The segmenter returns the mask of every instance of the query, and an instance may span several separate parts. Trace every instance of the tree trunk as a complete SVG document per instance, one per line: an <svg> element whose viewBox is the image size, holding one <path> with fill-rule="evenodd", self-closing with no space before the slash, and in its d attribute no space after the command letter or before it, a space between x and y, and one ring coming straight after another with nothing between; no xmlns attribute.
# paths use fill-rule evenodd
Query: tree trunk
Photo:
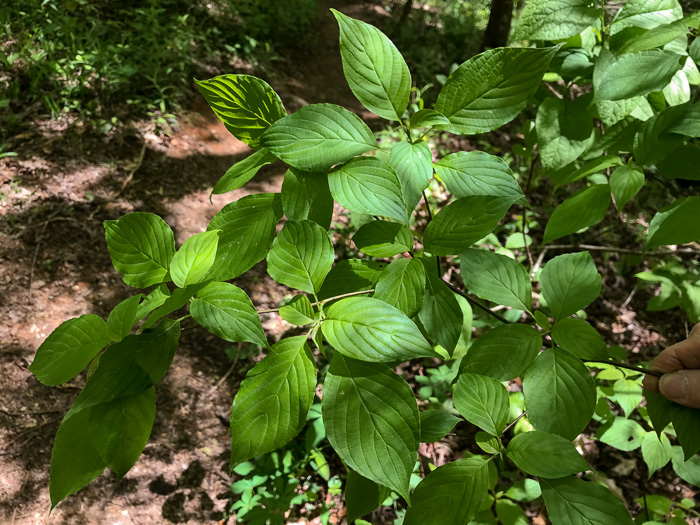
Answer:
<svg viewBox="0 0 700 525"><path fill-rule="evenodd" d="M413 7L413 0L407 0L403 8L399 21L399 26L403 25L407 22L408 18L412 11Z"/></svg>
<svg viewBox="0 0 700 525"><path fill-rule="evenodd" d="M489 19L482 44L482 51L489 48L506 47L510 30L514 4L514 0L492 0Z"/></svg>

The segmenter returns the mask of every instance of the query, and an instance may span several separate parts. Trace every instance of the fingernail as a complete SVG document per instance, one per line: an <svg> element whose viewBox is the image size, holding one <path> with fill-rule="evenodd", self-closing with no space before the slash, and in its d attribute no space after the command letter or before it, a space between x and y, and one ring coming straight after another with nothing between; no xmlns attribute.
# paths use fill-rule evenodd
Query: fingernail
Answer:
<svg viewBox="0 0 700 525"><path fill-rule="evenodd" d="M672 401L682 401L686 399L688 388L688 377L682 372L678 371L673 373L665 374L660 378L659 385L659 389L663 396Z"/></svg>

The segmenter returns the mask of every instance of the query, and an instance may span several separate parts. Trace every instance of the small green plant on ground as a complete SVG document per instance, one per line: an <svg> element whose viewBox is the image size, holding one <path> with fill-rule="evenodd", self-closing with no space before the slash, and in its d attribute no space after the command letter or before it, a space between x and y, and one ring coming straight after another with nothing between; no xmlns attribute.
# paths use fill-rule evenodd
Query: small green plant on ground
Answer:
<svg viewBox="0 0 700 525"><path fill-rule="evenodd" d="M287 43L308 33L316 12L316 0L264 1L260 2L217 0L205 3L192 3L179 0L136 0L127 6L117 2L77 0L7 0L0 10L0 27L3 31L0 65L8 73L0 78L0 124L9 127L20 123L21 108L37 102L54 116L68 112L84 117L98 129L104 129L114 117L130 111L132 115L169 120L168 114L182 102L191 90L192 77L206 75L208 71L232 68L236 59L243 59L254 66L265 65L274 57L274 46ZM129 109L120 105L125 101Z"/></svg>
<svg viewBox="0 0 700 525"><path fill-rule="evenodd" d="M593 258L583 250L547 260L539 276L540 305L533 305L531 276L521 263L497 252L474 248L495 230L514 204L527 219L528 199L504 159L479 151L449 153L436 162L425 138L433 129L466 136L491 131L513 120L526 106L564 46L492 49L464 62L446 80L432 109L409 110L412 76L396 47L375 27L334 12L340 27L340 49L346 80L363 106L400 127L403 139L384 155L368 155L380 147L368 127L354 113L333 104L311 104L288 116L275 91L258 77L227 74L197 83L203 95L230 131L256 151L230 169L214 187L214 194L241 188L262 166L280 160L289 165L280 193L253 194L226 205L206 228L176 249L172 230L158 215L139 212L105 223L107 244L114 266L128 286L153 289L126 299L106 319L90 314L64 322L42 343L30 368L42 383L55 386L75 377L88 365L88 380L57 432L52 453L50 487L52 506L85 486L109 466L121 478L137 460L149 436L155 415L155 385L167 372L177 347L182 321L189 318L226 341L252 343L267 349L267 355L246 374L231 408L231 469L289 444L305 426L315 398L318 363L331 362L323 382L320 419L328 441L347 469L344 493L350 516L357 519L383 503L392 491L400 499L404 524L517 523L527 519L517 503L542 497L552 524L631 525L631 515L571 442L595 419L600 425L599 439L624 450L639 441L651 472L672 460L677 471L696 477L700 434L700 413L650 394L643 408L638 378L651 371L626 364L624 350L606 345L597 331L580 317L601 292L602 283ZM295 291L294 297L278 310L283 319L306 332L269 344L256 309L244 291L229 282L264 259L271 278ZM475 441L482 451L415 475L419 443L441 440L462 418L480 428ZM700 240L700 214L688 198L652 218L646 248ZM609 201L610 187L598 183L583 198L557 208L545 227L545 242L587 226L577 219ZM369 218L351 238L363 258L336 260L329 230L335 203ZM421 411L410 384L393 368L415 358L443 361L420 387L433 408ZM644 125L634 135L635 144L649 135L694 136L696 105L667 115L675 123L661 129ZM424 226L413 219L434 176L452 196ZM575 2L574 28L580 32L599 22L604 10ZM634 66L648 75L609 74L611 84L623 75L626 94L636 93L629 87L657 70L641 61ZM491 316L484 333L471 342L471 307ZM558 13L558 2L539 2L545 19ZM503 383L522 377L522 392L508 392ZM458 267L464 288L444 278ZM627 417L614 416L607 399L617 403ZM177 319L167 317L186 305L190 312ZM502 314L487 307L484 300L507 310ZM287 217L278 235L275 225Z"/></svg>

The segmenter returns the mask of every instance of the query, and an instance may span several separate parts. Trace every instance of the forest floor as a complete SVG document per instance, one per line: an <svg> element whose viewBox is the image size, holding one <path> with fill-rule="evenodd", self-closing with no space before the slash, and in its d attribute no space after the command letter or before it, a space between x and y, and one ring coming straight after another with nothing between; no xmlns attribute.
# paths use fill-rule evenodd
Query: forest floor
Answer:
<svg viewBox="0 0 700 525"><path fill-rule="evenodd" d="M184 330L172 368L157 388L158 410L151 438L140 460L120 483L109 471L49 513L48 475L52 442L56 429L85 381L82 376L56 388L41 385L27 369L40 343L64 320L90 312L105 317L114 306L133 293L113 269L105 244L103 222L137 210L160 214L173 229L178 246L189 236L204 230L213 216L227 203L251 193L280 191L283 172L278 166L263 168L252 182L230 194L209 197L213 185L230 166L251 153L248 147L230 135L200 98L191 112L178 116L181 126L169 137L160 136L137 122L122 128L120 132L103 135L86 130L77 123L39 118L19 136L10 137L18 157L0 160L0 285L0 437L0 522L10 524L85 524L216 523L234 498L229 486L235 479L228 474L229 437L228 418L232 397L248 367L234 367L226 354L228 344L202 330ZM344 81L337 42L337 27L327 7L334 7L354 17L371 21L383 15L372 2L326 0L318 13L319 46L290 52L285 58L290 67L269 79L290 112L308 103L330 102L348 107L372 124L373 116L361 107ZM633 293L635 280L618 276L613 259L597 259L608 294L589 318L611 343L635 350L646 360L668 342L682 337L683 324L667 316L652 316L644 311L645 298ZM626 465L613 479L627 497L638 497L646 487L638 455L608 449L596 452L601 470ZM263 262L235 283L244 289L258 308L275 307L288 291L268 277ZM671 470L651 488L674 498L693 497L694 492L674 478ZM263 315L264 329L277 339L290 327L274 313ZM344 523L340 507L331 516L331 523ZM457 447L460 439L447 441ZM541 516L532 523L546 523Z"/></svg>

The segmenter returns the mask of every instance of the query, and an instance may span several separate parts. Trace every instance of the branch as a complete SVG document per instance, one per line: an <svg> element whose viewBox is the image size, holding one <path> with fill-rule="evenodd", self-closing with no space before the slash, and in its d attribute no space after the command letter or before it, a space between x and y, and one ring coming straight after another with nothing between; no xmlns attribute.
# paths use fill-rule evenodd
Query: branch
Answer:
<svg viewBox="0 0 700 525"><path fill-rule="evenodd" d="M450 290L466 299L468 301L473 305L505 324L513 324L505 318L488 307L480 301L468 295L467 293L460 290L446 280L442 279L443 282L447 285Z"/></svg>
<svg viewBox="0 0 700 525"><path fill-rule="evenodd" d="M351 292L332 297L319 301L311 303L312 306L324 305L329 302L349 297L371 293L375 291L374 289L366 290ZM276 308L256 310L258 314L265 313L269 313L278 312L280 309L280 307Z"/></svg>
<svg viewBox="0 0 700 525"><path fill-rule="evenodd" d="M427 197L425 190L424 189L422 193L425 204L429 220L429 224L432 221L433 217ZM438 272L438 275L441 279L443 274L441 264L440 257L436 255L436 259Z"/></svg>
<svg viewBox="0 0 700 525"><path fill-rule="evenodd" d="M650 257L656 257L670 255L700 255L700 250L686 249L682 249L673 251L669 250L654 252L648 252L636 250L606 246L599 246L584 244L564 244L560 245L548 245L544 248L551 249L579 249L593 251L598 251L614 253L619 253Z"/></svg>
<svg viewBox="0 0 700 525"><path fill-rule="evenodd" d="M659 371L647 369L642 367L638 367L620 362L612 360L591 360L585 359L584 361L588 363L598 363L605 364L625 369L644 374L653 376L659 378L664 374Z"/></svg>
<svg viewBox="0 0 700 525"><path fill-rule="evenodd" d="M527 411L524 411L510 423L506 426L501 434L501 437L521 419L527 415Z"/></svg>

